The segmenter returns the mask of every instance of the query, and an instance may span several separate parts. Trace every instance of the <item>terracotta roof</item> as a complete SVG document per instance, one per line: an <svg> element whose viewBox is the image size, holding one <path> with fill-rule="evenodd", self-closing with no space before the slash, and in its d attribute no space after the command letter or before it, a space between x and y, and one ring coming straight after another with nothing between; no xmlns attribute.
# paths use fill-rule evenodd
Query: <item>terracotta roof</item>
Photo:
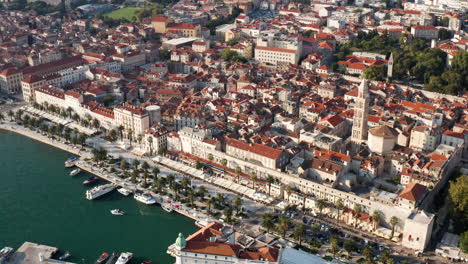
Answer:
<svg viewBox="0 0 468 264"><path fill-rule="evenodd" d="M271 51L275 52L292 53L296 53L296 50L287 49L281 48L265 47L261 46L257 46L256 49L261 50Z"/></svg>
<svg viewBox="0 0 468 264"><path fill-rule="evenodd" d="M152 21L155 22L164 22L168 20L169 18L165 16L157 16L153 17Z"/></svg>
<svg viewBox="0 0 468 264"><path fill-rule="evenodd" d="M386 125L382 125L373 128L369 130L369 133L373 135L373 136L387 138L394 138L398 136L398 132L394 129Z"/></svg>
<svg viewBox="0 0 468 264"><path fill-rule="evenodd" d="M241 248L241 245L236 245L225 243L212 242L206 241L187 241L186 247L182 249L182 251L198 253L215 255L228 256L236 256Z"/></svg>
<svg viewBox="0 0 468 264"><path fill-rule="evenodd" d="M267 146L259 144L252 144L250 145L246 143L239 140L229 138L226 144L233 147L257 154L271 159L275 159L275 160L279 158L283 151L278 149L277 149Z"/></svg>
<svg viewBox="0 0 468 264"><path fill-rule="evenodd" d="M399 197L408 200L415 202L419 201L423 196L426 192L427 188L424 186L420 184L414 182L410 182L406 187L400 194Z"/></svg>

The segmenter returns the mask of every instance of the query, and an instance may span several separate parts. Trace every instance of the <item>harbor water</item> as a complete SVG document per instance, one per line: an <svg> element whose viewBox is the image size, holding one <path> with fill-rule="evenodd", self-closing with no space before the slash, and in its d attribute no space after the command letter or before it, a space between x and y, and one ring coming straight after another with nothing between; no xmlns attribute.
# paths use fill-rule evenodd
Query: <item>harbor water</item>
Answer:
<svg viewBox="0 0 468 264"><path fill-rule="evenodd" d="M75 176L69 176L71 168L64 168L64 162L71 154L20 135L0 130L0 247L9 246L18 248L25 240L57 247L63 251L69 251L72 255L70 261L78 263L94 263L102 252L134 252L134 260L130 263L139 263L143 260L149 260L153 263L167 264L175 262L173 258L166 254L167 247L176 240L179 231L188 236L198 229L192 220L175 213L167 213L157 205L146 205L136 201L131 196L126 197L115 191L91 201L85 199L85 191L91 187L82 186L82 182L92 175L84 171ZM111 215L110 210L117 208L124 210L127 214L123 216ZM103 184L102 179L98 184Z"/></svg>

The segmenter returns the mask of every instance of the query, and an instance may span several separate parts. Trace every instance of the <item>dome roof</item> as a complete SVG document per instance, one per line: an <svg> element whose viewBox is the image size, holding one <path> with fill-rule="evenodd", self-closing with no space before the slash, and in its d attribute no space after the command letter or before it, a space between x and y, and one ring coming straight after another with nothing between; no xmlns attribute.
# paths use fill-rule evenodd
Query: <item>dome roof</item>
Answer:
<svg viewBox="0 0 468 264"><path fill-rule="evenodd" d="M390 127L386 125L382 125L373 128L369 130L369 133L374 136L378 137L387 138L394 138L398 136L398 132L393 128Z"/></svg>
<svg viewBox="0 0 468 264"><path fill-rule="evenodd" d="M178 237L175 242L176 247L183 248L187 247L186 246L186 241L182 233L179 233Z"/></svg>

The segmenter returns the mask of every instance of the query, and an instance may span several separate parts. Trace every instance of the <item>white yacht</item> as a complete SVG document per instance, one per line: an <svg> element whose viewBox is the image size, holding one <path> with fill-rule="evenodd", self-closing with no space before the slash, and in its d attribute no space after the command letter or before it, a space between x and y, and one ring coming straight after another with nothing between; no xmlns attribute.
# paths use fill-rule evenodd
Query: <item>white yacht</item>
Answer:
<svg viewBox="0 0 468 264"><path fill-rule="evenodd" d="M128 189L121 187L123 188L119 188L117 191L122 194L122 195L127 196L133 193L132 192L132 191Z"/></svg>
<svg viewBox="0 0 468 264"><path fill-rule="evenodd" d="M161 208L167 212L169 212L169 213L173 211L173 206L170 202L166 202L166 203L161 204Z"/></svg>
<svg viewBox="0 0 468 264"><path fill-rule="evenodd" d="M110 192L116 188L116 185L112 183L108 183L110 184L106 184L98 186L86 191L86 197L88 200L92 200Z"/></svg>
<svg viewBox="0 0 468 264"><path fill-rule="evenodd" d="M118 259L115 263L116 264L127 264L125 263L129 262L133 255L133 253L127 252L123 253L122 252Z"/></svg>
<svg viewBox="0 0 468 264"><path fill-rule="evenodd" d="M75 166L75 162L79 159L76 157L72 157L68 159L67 159L64 164L65 164L65 167L71 167Z"/></svg>
<svg viewBox="0 0 468 264"><path fill-rule="evenodd" d="M139 190L136 190L134 194L134 198L138 201L149 205L151 204L155 204L156 202L156 200L150 193Z"/></svg>
<svg viewBox="0 0 468 264"><path fill-rule="evenodd" d="M75 169L70 172L70 176L74 176L80 173L81 171L81 169L79 168L77 168Z"/></svg>
<svg viewBox="0 0 468 264"><path fill-rule="evenodd" d="M8 259L13 253L13 248L9 247L5 247L0 250L0 263L6 263L6 262Z"/></svg>

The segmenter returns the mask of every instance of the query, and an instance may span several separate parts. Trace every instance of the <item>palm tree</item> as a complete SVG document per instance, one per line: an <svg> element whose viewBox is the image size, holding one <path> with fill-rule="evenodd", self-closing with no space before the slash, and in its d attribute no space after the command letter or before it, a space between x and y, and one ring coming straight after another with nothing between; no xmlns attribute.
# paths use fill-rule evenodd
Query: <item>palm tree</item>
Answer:
<svg viewBox="0 0 468 264"><path fill-rule="evenodd" d="M100 127L100 123L99 120L95 119L92 121L93 128L94 127L96 129L98 129Z"/></svg>
<svg viewBox="0 0 468 264"><path fill-rule="evenodd" d="M181 188L181 185L179 183L175 182L174 182L171 187L171 188L174 192L175 196L175 200L177 201L179 197L179 192Z"/></svg>
<svg viewBox="0 0 468 264"><path fill-rule="evenodd" d="M2 121L6 118L5 117L1 112L0 114L0 121Z"/></svg>
<svg viewBox="0 0 468 264"><path fill-rule="evenodd" d="M207 192L207 190L205 186L200 186L198 189L197 195L203 200L204 200L204 197Z"/></svg>
<svg viewBox="0 0 468 264"><path fill-rule="evenodd" d="M255 184L258 179L258 177L255 171L251 173L252 188L255 190Z"/></svg>
<svg viewBox="0 0 468 264"><path fill-rule="evenodd" d="M136 170L140 164L140 161L138 159L134 159L132 165L133 165Z"/></svg>
<svg viewBox="0 0 468 264"><path fill-rule="evenodd" d="M191 188L190 190L189 188L187 196L190 202L190 206L193 206L194 200L194 192Z"/></svg>
<svg viewBox="0 0 468 264"><path fill-rule="evenodd" d="M123 139L123 132L125 128L121 125L117 127L117 130L119 131L121 142Z"/></svg>
<svg viewBox="0 0 468 264"><path fill-rule="evenodd" d="M168 183L170 188L172 188L172 186L175 180L175 176L173 174L169 174L166 178L166 179Z"/></svg>
<svg viewBox="0 0 468 264"><path fill-rule="evenodd" d="M153 175L153 179L157 179L158 177L159 172L160 174L160 169L158 167L154 167L152 171Z"/></svg>
<svg viewBox="0 0 468 264"><path fill-rule="evenodd" d="M274 224L272 215L269 213L267 213L263 215L263 220L262 227L264 227L267 231L268 234L272 228L273 229L275 225Z"/></svg>
<svg viewBox="0 0 468 264"><path fill-rule="evenodd" d="M336 237L332 237L330 241L331 247L330 249L333 256L335 258L337 253L339 252L339 243L337 238Z"/></svg>
<svg viewBox="0 0 468 264"><path fill-rule="evenodd" d="M319 210L319 214L322 215L322 212L325 207L326 207L326 203L325 200L321 199L317 200L317 201L316 205Z"/></svg>
<svg viewBox="0 0 468 264"><path fill-rule="evenodd" d="M338 215L338 220L341 220L341 213L344 208L344 205L342 200L340 199L337 200L335 205L339 212Z"/></svg>
<svg viewBox="0 0 468 264"><path fill-rule="evenodd" d="M153 152L153 139L150 135L147 139L148 144L149 142L150 152L150 156L154 155L152 154Z"/></svg>
<svg viewBox="0 0 468 264"><path fill-rule="evenodd" d="M120 168L124 171L126 171L128 168L129 167L127 161L124 159L122 159L120 163Z"/></svg>
<svg viewBox="0 0 468 264"><path fill-rule="evenodd" d="M348 256L351 256L352 251L354 251L356 247L354 240L350 239L346 240L343 244L344 251L345 250L346 250L348 254Z"/></svg>
<svg viewBox="0 0 468 264"><path fill-rule="evenodd" d="M279 218L278 224L276 226L277 231L281 234L284 239L287 231L288 231L290 223L289 219L286 216L282 215Z"/></svg>
<svg viewBox="0 0 468 264"><path fill-rule="evenodd" d="M373 263L374 254L372 248L370 246L366 246L363 250L362 253L366 260L366 263Z"/></svg>
<svg viewBox="0 0 468 264"><path fill-rule="evenodd" d="M362 210L361 206L359 204L355 204L357 205L354 205L353 209L355 213L355 228L357 225L357 221Z"/></svg>
<svg viewBox="0 0 468 264"><path fill-rule="evenodd" d="M143 137L141 134L138 134L137 139L137 141L141 149L141 144Z"/></svg>
<svg viewBox="0 0 468 264"><path fill-rule="evenodd" d="M237 183L239 183L240 179L240 175L242 172L241 168L238 166L235 168L235 172L237 177Z"/></svg>
<svg viewBox="0 0 468 264"><path fill-rule="evenodd" d="M238 215L241 209L242 203L242 199L238 196L236 196L233 200L233 205L236 211L237 216Z"/></svg>
<svg viewBox="0 0 468 264"><path fill-rule="evenodd" d="M7 114L10 118L10 122L14 121L13 120L14 112L11 110L9 110Z"/></svg>
<svg viewBox="0 0 468 264"><path fill-rule="evenodd" d="M208 207L208 212L211 213L211 208L215 203L216 201L214 197L210 197L212 198L205 200L205 202Z"/></svg>
<svg viewBox="0 0 468 264"><path fill-rule="evenodd" d="M208 155L208 159L211 163L212 162L214 158L212 154L211 153Z"/></svg>
<svg viewBox="0 0 468 264"><path fill-rule="evenodd" d="M222 159L221 162L222 167L223 165L224 175L226 171L227 160L226 159Z"/></svg>
<svg viewBox="0 0 468 264"><path fill-rule="evenodd" d="M305 225L303 223L299 223L294 229L293 231L293 235L294 239L298 240L300 246L302 245L302 241L305 239L306 233Z"/></svg>
<svg viewBox="0 0 468 264"><path fill-rule="evenodd" d="M147 170L150 168L149 164L145 161L142 163L142 167L145 171L149 171Z"/></svg>
<svg viewBox="0 0 468 264"><path fill-rule="evenodd" d="M378 211L374 211L372 215L372 220L374 224L374 231L377 228L380 223L381 217L380 213Z"/></svg>
<svg viewBox="0 0 468 264"><path fill-rule="evenodd" d="M287 185L285 189L286 192L288 196L287 199L289 203L289 198L291 194L294 190L294 189L291 185Z"/></svg>
<svg viewBox="0 0 468 264"><path fill-rule="evenodd" d="M109 135L111 139L111 141L115 141L117 138L117 131L115 129L111 129L113 130L110 130Z"/></svg>
<svg viewBox="0 0 468 264"><path fill-rule="evenodd" d="M133 136L133 130L129 128L127 131L127 136L129 140L130 144L130 146L132 146Z"/></svg>
<svg viewBox="0 0 468 264"><path fill-rule="evenodd" d="M73 109L70 107L69 106L66 110L68 118L69 117L73 116L72 115Z"/></svg>
<svg viewBox="0 0 468 264"><path fill-rule="evenodd" d="M275 180L275 178L273 176L269 175L268 175L266 179L266 180L268 184L268 193L269 197L271 193L271 184L273 184Z"/></svg>
<svg viewBox="0 0 468 264"><path fill-rule="evenodd" d="M147 186L147 183L148 173L146 169L143 174L144 181L144 185Z"/></svg>
<svg viewBox="0 0 468 264"><path fill-rule="evenodd" d="M134 183L136 183L137 178L139 174L138 170L135 168L134 168L132 172L131 178L131 182Z"/></svg>
<svg viewBox="0 0 468 264"><path fill-rule="evenodd" d="M390 239L393 239L394 235L395 228L398 223L399 223L399 219L397 217L393 216L392 216L390 220L390 224L392 228L391 235Z"/></svg>
<svg viewBox="0 0 468 264"><path fill-rule="evenodd" d="M189 184L190 184L190 179L188 177L184 177L181 181L181 183L183 187L183 189L187 189Z"/></svg>

